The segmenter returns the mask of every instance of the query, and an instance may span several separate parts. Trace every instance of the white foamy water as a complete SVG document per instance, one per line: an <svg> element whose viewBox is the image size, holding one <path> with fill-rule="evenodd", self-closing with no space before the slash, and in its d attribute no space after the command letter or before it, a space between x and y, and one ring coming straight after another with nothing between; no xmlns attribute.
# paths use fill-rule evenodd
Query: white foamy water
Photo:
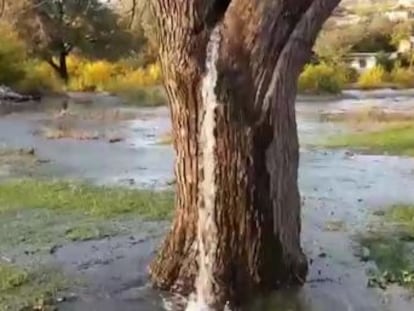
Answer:
<svg viewBox="0 0 414 311"><path fill-rule="evenodd" d="M218 77L216 63L219 57L220 37L219 26L212 31L207 47L206 66L206 74L202 82L202 95L204 110L204 114L201 129L201 147L203 151L202 161L204 173L204 179L200 188L200 194L204 203L203 207L199 211L197 236L199 249L199 274L196 281L196 292L189 298L189 302L187 306L187 311L208 311L213 310L209 307L215 302L214 292L214 279L213 270L216 256L217 232L217 228L215 224L215 207L216 191L215 172L216 162L215 153L216 139L214 135L214 130L216 126L215 112L218 105L218 101L215 93L215 89Z"/></svg>

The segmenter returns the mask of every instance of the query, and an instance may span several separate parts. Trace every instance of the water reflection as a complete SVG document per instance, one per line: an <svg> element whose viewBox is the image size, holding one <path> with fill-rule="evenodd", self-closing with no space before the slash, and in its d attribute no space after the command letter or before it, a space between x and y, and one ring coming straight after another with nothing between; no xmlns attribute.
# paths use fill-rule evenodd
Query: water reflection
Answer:
<svg viewBox="0 0 414 311"><path fill-rule="evenodd" d="M258 310L263 311L320 311L312 307L303 290L292 290L288 291L285 291L274 293L266 297L262 297L250 305L245 311L254 311Z"/></svg>

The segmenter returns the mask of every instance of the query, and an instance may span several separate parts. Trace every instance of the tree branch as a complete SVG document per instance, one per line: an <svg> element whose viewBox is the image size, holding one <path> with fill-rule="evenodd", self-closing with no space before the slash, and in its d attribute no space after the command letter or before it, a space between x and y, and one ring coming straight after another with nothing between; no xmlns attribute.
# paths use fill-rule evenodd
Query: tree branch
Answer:
<svg viewBox="0 0 414 311"><path fill-rule="evenodd" d="M5 4L5 1L7 0L0 0L0 16L1 18L4 13L5 9L6 2Z"/></svg>
<svg viewBox="0 0 414 311"><path fill-rule="evenodd" d="M65 43L63 44L64 48L63 49L65 54L67 55L70 54L71 50L72 51L74 47L74 45L70 43Z"/></svg>
<svg viewBox="0 0 414 311"><path fill-rule="evenodd" d="M133 24L135 19L137 4L137 0L132 0L132 7L130 13L131 11L131 17L130 21L128 25L128 29L132 29Z"/></svg>
<svg viewBox="0 0 414 311"><path fill-rule="evenodd" d="M339 4L341 0L314 0L312 4L298 23L291 35L288 42L283 51L278 63L284 63L287 57L293 57L294 61L290 62L293 70L296 72L301 70L303 66L306 62L312 51L312 48L323 25L337 5Z"/></svg>
<svg viewBox="0 0 414 311"><path fill-rule="evenodd" d="M314 0L297 24L290 36L279 57L273 72L269 86L264 96L261 111L261 116L258 123L259 124L268 116L268 112L272 110L277 110L277 107L273 107L274 97L279 93L286 94L296 94L296 92L289 92L286 88L296 88L297 80L302 69L312 53L312 49L318 34L324 23L341 0ZM284 102L294 102L294 97Z"/></svg>
<svg viewBox="0 0 414 311"><path fill-rule="evenodd" d="M60 69L60 67L56 64L52 58L47 58L46 61L51 67L57 71L61 70Z"/></svg>

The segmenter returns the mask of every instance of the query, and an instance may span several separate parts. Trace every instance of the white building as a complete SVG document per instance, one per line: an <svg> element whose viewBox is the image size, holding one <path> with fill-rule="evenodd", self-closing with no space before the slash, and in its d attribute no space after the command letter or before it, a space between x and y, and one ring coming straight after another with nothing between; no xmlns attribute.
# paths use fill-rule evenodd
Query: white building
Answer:
<svg viewBox="0 0 414 311"><path fill-rule="evenodd" d="M352 68L353 68L359 72L363 72L364 71L372 68L376 66L377 64L377 53L349 53L345 58L346 63Z"/></svg>
<svg viewBox="0 0 414 311"><path fill-rule="evenodd" d="M410 12L406 9L397 9L383 13L390 21L396 22L401 21L405 21L411 18L412 14L411 12Z"/></svg>
<svg viewBox="0 0 414 311"><path fill-rule="evenodd" d="M414 5L414 0L398 0L398 6L411 7L413 7Z"/></svg>
<svg viewBox="0 0 414 311"><path fill-rule="evenodd" d="M408 39L405 39L400 41L397 52L403 54L411 52L414 50L414 36L412 36Z"/></svg>
<svg viewBox="0 0 414 311"><path fill-rule="evenodd" d="M405 21L414 17L413 13L414 9L414 0L398 0L394 6L389 10L384 13L386 17L387 17L392 21Z"/></svg>

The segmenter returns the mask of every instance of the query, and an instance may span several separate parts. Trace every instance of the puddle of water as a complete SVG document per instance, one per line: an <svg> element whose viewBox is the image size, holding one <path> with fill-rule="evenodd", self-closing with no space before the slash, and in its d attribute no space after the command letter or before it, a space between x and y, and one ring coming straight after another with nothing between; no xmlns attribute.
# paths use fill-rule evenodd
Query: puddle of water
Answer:
<svg viewBox="0 0 414 311"><path fill-rule="evenodd" d="M51 140L34 134L46 125L56 122L54 115L60 110L60 100L54 99L46 102L37 112L28 111L13 114L0 118L0 145L10 148L30 148L34 146L39 157L50 160L50 163L39 166L34 175L49 176L60 178L78 178L98 183L104 183L108 184L125 182L133 185L150 187L164 185L171 180L173 164L173 152L171 146L163 146L156 144L159 136L165 133L169 128L168 112L167 108L153 109L140 109L126 108L137 114L136 120L126 121L98 123L86 123L81 120L83 128L97 130L113 130L122 133L124 140L113 145L106 140L96 140L82 141L71 139L63 139ZM79 108L89 112L98 109L95 104ZM110 100L101 109L114 104Z"/></svg>
<svg viewBox="0 0 414 311"><path fill-rule="evenodd" d="M278 293L257 303L253 310L348 311L394 310L399 311L411 310L397 294L392 294L391 303L384 303L384 296L376 290L367 288L366 264L359 261L354 255L353 234L366 226L366 217L379 207L397 202L402 203L414 203L414 193L406 190L414 187L414 179L411 173L414 168L414 160L407 158L357 155L348 157L343 150L328 151L308 147L308 145L323 136L334 134L342 129L332 124L319 122L319 112L327 110L348 109L358 104L370 104L374 100L385 105L391 102L389 98L378 98L356 94L360 97L340 101L319 103L298 103L298 124L302 145L299 181L303 200L303 244L311 262L309 281L301 290ZM138 187L143 185L157 187L170 181L173 177L173 167L174 155L171 147L156 145L157 137L170 129L169 115L166 108L136 110L138 114L136 120L117 122L116 127L125 133L125 140L116 144L100 141L48 140L32 134L52 114L42 111L31 113L16 113L0 118L0 144L18 148L35 147L38 155L52 161L39 167L39 174L62 178L75 178L102 183L126 183ZM159 294L148 288L146 267L166 227L161 224L152 229L156 234L149 238L142 237L149 229L138 227L133 240L128 236L71 244L59 249L55 258L69 273L82 274L88 281L88 286L82 290L79 299L62 305L62 310L72 311L77 310L162 310L162 302ZM400 107L414 108L414 100L408 97L393 97ZM345 229L336 231L326 231L326 222L341 221ZM113 105L112 99L104 103L105 107Z"/></svg>

